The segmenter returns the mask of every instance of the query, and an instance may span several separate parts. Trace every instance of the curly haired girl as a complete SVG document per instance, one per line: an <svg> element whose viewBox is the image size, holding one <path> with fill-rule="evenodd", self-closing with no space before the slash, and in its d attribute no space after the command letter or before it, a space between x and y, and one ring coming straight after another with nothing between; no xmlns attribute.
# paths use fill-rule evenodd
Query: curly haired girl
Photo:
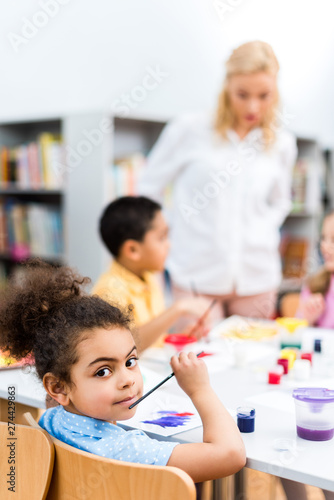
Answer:
<svg viewBox="0 0 334 500"><path fill-rule="evenodd" d="M16 282L12 281L4 292L0 307L0 348L9 351L11 356L19 359L31 353L35 359L36 370L47 392L59 405L45 411L40 420L40 425L53 436L80 449L102 456L131 462L175 466L185 470L196 482L221 477L235 473L245 465L245 450L240 434L234 421L211 388L205 363L193 353L172 357L171 365L180 386L191 399L203 422L203 443L183 444L153 440L140 430L127 431L111 422L126 420L135 415L136 407L128 409L143 393L143 383L138 364L137 348L130 327L129 315L98 297L85 294L82 287L90 280L81 277L68 267L55 267L35 260L28 265L21 279Z"/></svg>

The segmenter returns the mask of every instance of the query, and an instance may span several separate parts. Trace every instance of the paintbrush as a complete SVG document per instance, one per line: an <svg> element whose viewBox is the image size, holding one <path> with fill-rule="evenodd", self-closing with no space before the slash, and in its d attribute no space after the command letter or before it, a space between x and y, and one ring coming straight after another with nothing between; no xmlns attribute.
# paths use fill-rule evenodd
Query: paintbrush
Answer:
<svg viewBox="0 0 334 500"><path fill-rule="evenodd" d="M192 336L193 332L197 329L200 323L204 321L207 316L212 308L213 308L217 301L217 299L213 299L213 300L207 309L200 318L199 318L194 326L187 335L188 337Z"/></svg>
<svg viewBox="0 0 334 500"><path fill-rule="evenodd" d="M160 387L170 379L174 376L175 376L174 372L173 372L163 380L153 388L140 398L134 403L128 407L131 409ZM198 357L205 351L201 351L201 352L197 354L197 358Z"/></svg>

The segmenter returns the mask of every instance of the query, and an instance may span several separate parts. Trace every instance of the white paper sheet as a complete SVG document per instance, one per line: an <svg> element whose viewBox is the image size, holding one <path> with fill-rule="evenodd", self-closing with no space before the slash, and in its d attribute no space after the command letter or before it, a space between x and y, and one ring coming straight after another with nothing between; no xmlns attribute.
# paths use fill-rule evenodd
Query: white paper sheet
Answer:
<svg viewBox="0 0 334 500"><path fill-rule="evenodd" d="M191 401L188 397L182 397L171 394L157 392L149 396L138 405L137 411L135 416L129 420L121 422L123 426L141 429L145 431L154 433L163 436L170 436L198 427L202 425L201 419Z"/></svg>

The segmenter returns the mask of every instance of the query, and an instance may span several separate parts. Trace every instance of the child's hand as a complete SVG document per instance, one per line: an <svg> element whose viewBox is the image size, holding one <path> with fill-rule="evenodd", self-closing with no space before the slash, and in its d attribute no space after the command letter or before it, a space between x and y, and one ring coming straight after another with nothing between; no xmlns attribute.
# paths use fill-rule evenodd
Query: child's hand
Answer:
<svg viewBox="0 0 334 500"><path fill-rule="evenodd" d="M191 352L189 353L180 352L179 356L173 356L170 363L176 378L179 385L191 399L196 393L203 391L207 391L210 385L209 377L206 365L202 359L197 358L196 354Z"/></svg>
<svg viewBox="0 0 334 500"><path fill-rule="evenodd" d="M198 321L193 324L192 324L185 328L182 332L183 335L190 335L195 337L199 340L207 336L210 330L210 329L205 323L205 321L197 320Z"/></svg>
<svg viewBox="0 0 334 500"><path fill-rule="evenodd" d="M323 313L324 313L326 304L325 303L325 299L321 293L315 293L317 294L312 294L307 298L302 301L300 307L300 311L302 315L310 324L314 324Z"/></svg>

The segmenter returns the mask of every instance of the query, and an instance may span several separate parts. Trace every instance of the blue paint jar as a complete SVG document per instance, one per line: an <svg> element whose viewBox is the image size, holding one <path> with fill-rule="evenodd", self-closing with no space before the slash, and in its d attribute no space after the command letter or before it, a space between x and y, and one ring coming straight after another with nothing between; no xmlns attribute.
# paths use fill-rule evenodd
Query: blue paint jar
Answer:
<svg viewBox="0 0 334 500"><path fill-rule="evenodd" d="M314 342L314 352L321 353L322 351L322 340L320 339L315 339Z"/></svg>
<svg viewBox="0 0 334 500"><path fill-rule="evenodd" d="M240 431L241 432L245 433L249 433L254 432L255 426L255 409L251 407L248 407L244 406L246 407L238 407L237 410L237 425Z"/></svg>

